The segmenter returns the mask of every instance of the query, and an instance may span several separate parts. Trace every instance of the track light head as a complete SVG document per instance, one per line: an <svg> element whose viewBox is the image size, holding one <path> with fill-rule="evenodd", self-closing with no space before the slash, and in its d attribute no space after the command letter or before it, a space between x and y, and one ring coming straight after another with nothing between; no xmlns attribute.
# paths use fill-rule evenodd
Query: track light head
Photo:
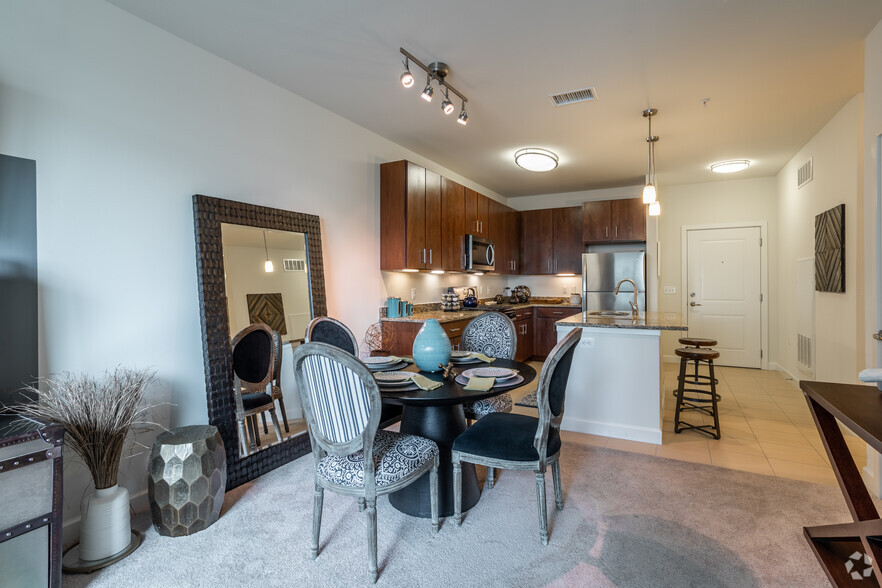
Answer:
<svg viewBox="0 0 882 588"><path fill-rule="evenodd" d="M458 117L457 122L462 125L467 125L468 119L468 115L464 109L461 112Z"/></svg>
<svg viewBox="0 0 882 588"><path fill-rule="evenodd" d="M400 79L401 83L404 88L411 88L414 84L414 80L413 75L408 71L404 71L401 75Z"/></svg>
<svg viewBox="0 0 882 588"><path fill-rule="evenodd" d="M433 97L434 91L433 87L431 85L431 80L428 80L425 88L421 94L421 98L427 102L431 102Z"/></svg>
<svg viewBox="0 0 882 588"><path fill-rule="evenodd" d="M452 102L451 102L447 99L445 99L442 103L442 108L443 112L447 115L451 114L454 110L454 106Z"/></svg>

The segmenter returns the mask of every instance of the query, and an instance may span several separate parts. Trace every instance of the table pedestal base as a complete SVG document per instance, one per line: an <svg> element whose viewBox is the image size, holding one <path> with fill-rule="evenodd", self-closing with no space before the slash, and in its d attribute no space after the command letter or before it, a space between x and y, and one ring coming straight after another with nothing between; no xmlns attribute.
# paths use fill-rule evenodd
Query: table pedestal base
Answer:
<svg viewBox="0 0 882 588"><path fill-rule="evenodd" d="M467 429L462 404L444 406L427 406L423 407L410 405L404 407L400 429L401 433L418 435L436 441L440 451L439 468L439 517L451 517L454 512L453 485L451 454L452 445L457 436ZM411 516L431 518L431 508L428 474L408 486L389 495L389 502L398 510ZM474 465L463 462L462 467L462 511L467 511L476 504L480 496L480 490Z"/></svg>

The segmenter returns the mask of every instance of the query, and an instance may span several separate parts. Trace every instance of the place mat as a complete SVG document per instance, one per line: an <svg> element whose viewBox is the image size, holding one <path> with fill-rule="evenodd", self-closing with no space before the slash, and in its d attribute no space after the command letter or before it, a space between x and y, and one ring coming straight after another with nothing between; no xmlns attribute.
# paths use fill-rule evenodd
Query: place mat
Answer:
<svg viewBox="0 0 882 588"><path fill-rule="evenodd" d="M516 387L517 386L524 382L524 377L519 374L516 377L508 379L502 382L496 381L493 387L495 389L500 389ZM460 374L455 377L456 382L464 386L468 384L469 379Z"/></svg>
<svg viewBox="0 0 882 588"><path fill-rule="evenodd" d="M515 403L515 405L525 407L538 408L537 394L535 391L530 393L525 396L520 400Z"/></svg>

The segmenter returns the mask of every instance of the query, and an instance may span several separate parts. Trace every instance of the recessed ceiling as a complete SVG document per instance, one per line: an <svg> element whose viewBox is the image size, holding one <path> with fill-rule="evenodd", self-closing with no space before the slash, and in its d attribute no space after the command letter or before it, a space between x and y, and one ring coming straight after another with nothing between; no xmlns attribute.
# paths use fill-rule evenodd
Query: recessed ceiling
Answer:
<svg viewBox="0 0 882 588"><path fill-rule="evenodd" d="M113 4L507 197L642 184L646 170L646 123L640 112L654 106L653 133L662 137L655 148L659 186L726 179L709 171L710 162L748 158L752 164L738 178L773 176L817 133L850 98L863 90L863 40L882 17L880 0L620 0L563 0L552 3L512 0L503 3L466 1L294 2L287 0L110 0ZM442 113L439 100L428 104L418 98L422 83L406 91L398 81L403 68L398 47L404 47L425 63L442 61L450 65L448 80L468 97L469 124L464 127ZM519 148L541 145L561 156L558 169L535 175L516 166L512 156ZM594 86L597 100L555 108L549 94Z"/></svg>

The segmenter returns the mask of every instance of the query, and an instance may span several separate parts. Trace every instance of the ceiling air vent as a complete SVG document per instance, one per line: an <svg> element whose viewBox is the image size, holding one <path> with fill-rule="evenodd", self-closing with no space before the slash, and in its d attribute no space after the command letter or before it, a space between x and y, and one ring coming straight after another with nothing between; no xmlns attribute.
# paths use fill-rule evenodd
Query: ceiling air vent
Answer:
<svg viewBox="0 0 882 588"><path fill-rule="evenodd" d="M813 158L811 158L797 170L798 188L802 187L813 179Z"/></svg>
<svg viewBox="0 0 882 588"><path fill-rule="evenodd" d="M594 87L585 88L549 95L549 97L555 106L560 106L582 102L591 101L596 99L597 95Z"/></svg>
<svg viewBox="0 0 882 588"><path fill-rule="evenodd" d="M283 259L283 267L284 271L289 272L295 271L304 272L306 271L306 259Z"/></svg>

